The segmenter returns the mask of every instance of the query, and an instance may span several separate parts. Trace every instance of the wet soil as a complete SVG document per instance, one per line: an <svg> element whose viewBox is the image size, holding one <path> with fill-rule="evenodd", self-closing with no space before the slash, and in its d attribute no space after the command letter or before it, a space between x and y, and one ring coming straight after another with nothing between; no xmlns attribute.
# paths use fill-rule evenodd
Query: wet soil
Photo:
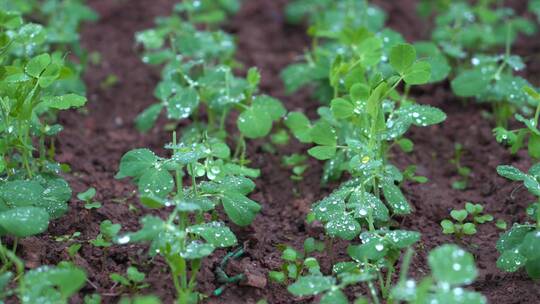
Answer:
<svg viewBox="0 0 540 304"><path fill-rule="evenodd" d="M73 171L67 178L76 193L95 186L103 208L87 211L79 200L72 199L69 214L51 224L48 233L22 241L19 254L25 259L28 269L70 259L88 271L88 283L74 299L73 303L82 303L84 295L95 293L103 294L104 303L116 303L122 295L130 292L110 282L109 273L124 272L129 265L134 265L146 273L150 287L140 292L158 295L165 303L172 303L175 295L167 267L161 259L148 260L144 246L113 246L105 249L92 247L87 241L95 238L99 231L99 223L106 219L122 224L124 230L138 229L138 217L149 212L138 204L134 187L128 181L114 179L120 157L130 149L146 147L165 154L162 146L169 141L170 135L163 131L164 119L149 134L141 134L134 129L133 120L138 113L155 101L152 93L159 78L159 70L141 63L133 38L135 32L151 27L155 17L169 15L175 0L155 0L151 2L140 0L88 0L89 4L100 13L101 19L96 23L85 26L82 33L83 44L86 49L99 52L103 58L99 65L90 67L85 76L89 99L87 112L73 112L61 114L60 121L65 128L58 140L58 161L69 163ZM531 165L527 155L522 153L513 156L496 142L491 134L492 123L482 115L490 109L471 103L464 104L450 95L448 83L414 90L413 94L420 102L440 107L449 117L443 124L427 128L414 128L408 135L415 143L415 151L409 154L396 151L393 156L394 163L403 168L410 164L418 164L418 173L430 178L427 184L405 183L403 191L415 209L414 215L402 219L402 228L420 231L423 236L413 262L412 275L418 278L428 272L426 254L431 248L455 240L442 234L439 222L448 216L450 209L462 207L467 200L484 204L487 212L510 223L524 220L525 208L530 199L524 190L496 175L495 169L498 164L512 164L523 169ZM262 204L263 209L249 228L233 228L247 252L244 257L229 267L232 274L243 272L250 274L264 289L241 285L229 287L220 297L209 297L206 303L254 303L263 298L270 303L312 303L312 298L294 299L283 286L261 280L267 272L280 266L278 244L287 244L299 248L306 237L322 238L322 229L304 222L310 204L328 194L333 186L320 186L321 164L313 160L302 181L294 182L289 177L291 171L281 166L280 157L291 153L304 151L305 147L297 143L279 148L276 154L264 152L261 142L253 142L248 151L253 167L261 168L262 174L252 198ZM251 0L245 2L241 10L224 29L237 35L239 48L237 59L247 67L256 65L262 72L262 92L280 98L289 110L302 110L312 115L319 104L305 90L290 96L285 95L278 73L286 66L297 59L310 44L304 28L285 25L283 11L286 0ZM472 288L486 295L491 303L537 303L540 292L536 285L522 272L510 274L499 271L495 265L497 254L494 246L500 231L490 224L479 227L479 233L462 244L475 255L481 273ZM415 17L414 1L382 1L377 1L389 14L389 26L399 30L409 40L424 38L429 28ZM463 165L473 168L467 191L452 190L451 184L458 176L451 162L456 141L464 145ZM221 251L205 262L199 277L199 289L209 295L217 286L213 270L226 252ZM537 38L519 41L517 49L524 54L534 54L538 49ZM57 242L55 237L79 231L83 234L73 241ZM66 248L74 242L80 242L83 248L71 259ZM112 86L104 86L102 82L110 75L114 75L120 80ZM335 246L336 259L344 255L344 243ZM527 56L532 71L538 71L538 62ZM327 268L331 262L328 257L321 256L321 265ZM348 294L361 293L363 289L351 289Z"/></svg>

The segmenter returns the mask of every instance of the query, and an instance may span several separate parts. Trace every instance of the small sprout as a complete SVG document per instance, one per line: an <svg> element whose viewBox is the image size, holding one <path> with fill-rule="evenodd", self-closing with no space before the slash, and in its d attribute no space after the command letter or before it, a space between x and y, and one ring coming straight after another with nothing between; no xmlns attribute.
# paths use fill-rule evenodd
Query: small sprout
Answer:
<svg viewBox="0 0 540 304"><path fill-rule="evenodd" d="M483 214L484 207L480 204L474 204L466 201L465 209L457 210L451 210L450 214L451 218L441 221L441 225L444 234L453 234L458 240L462 240L465 235L473 235L477 233L477 225L493 221L493 216L489 214Z"/></svg>
<svg viewBox="0 0 540 304"><path fill-rule="evenodd" d="M126 275L122 275L118 273L114 273L110 274L110 279L114 282L126 288L132 292L137 292L142 289L148 288L150 284L144 283L146 275L138 270L135 266L131 266L127 268Z"/></svg>
<svg viewBox="0 0 540 304"><path fill-rule="evenodd" d="M85 209L94 209L101 208L102 204L100 202L96 201L93 200L96 194L96 189L92 187L85 191L78 194L77 193L77 198L82 201L85 202Z"/></svg>
<svg viewBox="0 0 540 304"><path fill-rule="evenodd" d="M450 162L455 165L458 174L460 178L452 183L452 188L458 190L463 190L467 189L470 176L472 170L468 167L462 165L462 158L464 151L462 144L456 142L454 152L454 158Z"/></svg>
<svg viewBox="0 0 540 304"><path fill-rule="evenodd" d="M96 238L96 239L90 241L91 244L97 247L109 247L113 245L113 241L117 236L121 228L121 224L114 224L109 220L104 220L100 225L100 232Z"/></svg>

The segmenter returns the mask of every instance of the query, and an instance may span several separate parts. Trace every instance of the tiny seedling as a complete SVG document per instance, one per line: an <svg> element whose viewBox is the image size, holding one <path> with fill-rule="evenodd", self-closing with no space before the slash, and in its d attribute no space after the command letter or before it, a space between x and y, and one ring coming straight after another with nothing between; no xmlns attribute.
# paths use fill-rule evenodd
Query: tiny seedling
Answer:
<svg viewBox="0 0 540 304"><path fill-rule="evenodd" d="M77 194L77 198L85 203L84 208L87 209L96 209L101 207L103 205L99 202L94 200L94 198L96 194L96 189L92 187L85 191Z"/></svg>
<svg viewBox="0 0 540 304"><path fill-rule="evenodd" d="M484 207L480 204L475 204L468 202L465 205L465 209L455 209L450 212L451 219L446 219L441 222L441 226L444 234L453 234L458 240L462 240L464 236L477 234L477 225L493 221L493 216L489 214L483 214Z"/></svg>
<svg viewBox="0 0 540 304"><path fill-rule="evenodd" d="M526 118L517 112L514 116L517 121L523 123L526 127L513 130L508 130L502 127L498 127L493 130L494 133L498 142L510 146L510 149L513 154L517 153L525 144L526 140L529 155L533 158L540 159L540 130L538 124L540 121L540 94L536 90L529 86L523 87L523 92L527 94L536 104L536 109L531 118Z"/></svg>
<svg viewBox="0 0 540 304"><path fill-rule="evenodd" d="M530 193L536 197L536 201L532 203L527 210L527 215L534 221L534 225L529 223L521 224L515 223L509 230L502 234L497 242L496 247L500 254L496 265L501 269L508 272L514 272L524 267L527 273L531 278L536 280L540 279L540 211L540 177L540 163L537 163L524 172L512 166L501 166L497 167L498 174L512 181L520 181Z"/></svg>
<svg viewBox="0 0 540 304"><path fill-rule="evenodd" d="M465 152L462 144L456 143L454 146L454 156L450 161L456 168L459 177L460 178L452 183L452 188L458 190L463 190L467 189L469 181L470 176L472 172L471 168L466 166L462 165L462 158Z"/></svg>
<svg viewBox="0 0 540 304"><path fill-rule="evenodd" d="M479 274L475 264L473 255L467 252L456 245L445 244L430 251L428 255L428 263L432 273L418 282L407 278L407 273L409 268L411 256L406 256L402 265L402 272L398 282L392 290L389 303L444 303L467 304L484 304L488 302L482 294L464 289L463 287L471 284Z"/></svg>
<svg viewBox="0 0 540 304"><path fill-rule="evenodd" d="M94 240L88 241L93 245L97 247L109 247L113 245L113 241L118 234L121 228L121 224L114 224L109 220L104 220L100 225L100 232Z"/></svg>
<svg viewBox="0 0 540 304"><path fill-rule="evenodd" d="M268 275L271 280L282 284L287 282L290 280L295 281L304 273L306 269L309 274L316 275L320 275L320 268L317 260L308 256L316 251L321 252L324 250L324 243L311 238L308 238L304 241L303 252L299 252L290 247L285 247L282 251L281 259L284 261L280 271L270 271Z"/></svg>
<svg viewBox="0 0 540 304"><path fill-rule="evenodd" d="M290 155L282 157L282 164L292 170L292 174L290 178L295 181L299 181L303 179L303 175L306 170L307 170L308 166L306 162L307 161L307 157L308 156L295 153Z"/></svg>
<svg viewBox="0 0 540 304"><path fill-rule="evenodd" d="M114 282L129 290L130 292L135 293L141 290L149 287L149 284L144 282L146 275L138 270L135 266L129 266L126 271L126 276L118 273L114 273L110 274L110 279Z"/></svg>

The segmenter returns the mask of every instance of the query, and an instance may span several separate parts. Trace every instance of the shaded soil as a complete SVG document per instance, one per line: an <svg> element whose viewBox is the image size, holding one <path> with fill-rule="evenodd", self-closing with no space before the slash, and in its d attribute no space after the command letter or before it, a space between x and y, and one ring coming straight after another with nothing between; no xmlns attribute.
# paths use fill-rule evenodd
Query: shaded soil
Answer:
<svg viewBox="0 0 540 304"><path fill-rule="evenodd" d="M152 93L159 78L159 71L140 62L133 38L134 32L153 26L154 17L169 15L175 0L154 0L151 5L142 0L89 0L89 4L101 14L101 20L85 27L82 34L84 48L102 54L102 63L89 68L85 78L88 88L88 113L78 112L65 113L59 118L65 129L58 140L58 160L71 164L72 174L67 178L76 193L94 186L104 207L91 211L84 209L83 203L73 198L69 214L51 224L48 234L22 240L20 254L30 268L70 259L66 248L73 242L56 242L55 237L79 231L83 234L74 241L82 243L82 250L71 260L88 270L88 283L72 302L81 303L85 294L101 293L105 303L116 303L125 290L113 284L108 277L111 272L124 273L128 265L135 265L146 274L151 287L141 292L156 294L166 303L172 303L175 294L166 265L161 259L148 260L144 246L114 246L106 249L96 248L86 242L98 235L100 222L106 219L122 224L124 231L138 228L138 218L147 212L138 204L134 187L128 181L114 179L120 157L131 148L147 147L163 154L162 146L169 141L169 136L162 128L165 122L161 119L158 127L143 135L136 131L133 124L134 117L155 100ZM464 106L449 93L448 84L419 89L413 92L420 102L440 107L449 115L447 121L437 126L413 129L408 135L415 143L415 151L410 154L395 152L393 161L403 169L409 164L418 164L418 173L430 178L427 184L405 184L404 192L415 209L414 215L403 219L402 228L420 231L423 236L413 263L413 275L418 278L427 272L426 254L429 249L454 240L442 234L439 225L452 208L462 207L466 201L484 203L487 212L510 223L524 220L525 208L530 199L524 190L496 175L495 167L500 164L513 164L523 169L531 164L525 154L511 155L496 142L491 134L492 124L481 115L487 109L471 103ZM262 151L261 142L254 142L249 149L253 167L261 168L262 174L252 198L262 204L263 209L250 227L233 229L248 252L244 258L230 267L229 271L255 273L257 278L280 265L280 253L275 246L285 243L299 248L307 236L322 238L322 228L304 223L310 204L329 193L331 186L320 187L321 164L313 160L302 182L292 182L288 168L281 167L280 157L306 148L296 143L280 148L276 155ZM250 0L225 28L238 36L239 53L237 59L247 67L256 66L263 72L261 90L265 93L282 99L289 110L301 109L312 114L318 105L305 90L291 96L285 96L279 73L284 67L298 58L310 44L304 28L285 25L282 11L286 0ZM490 224L480 226L478 235L467 240L468 250L475 254L481 274L472 288L483 293L494 303L537 303L540 291L522 272L511 274L501 272L495 266L497 255L494 246L500 232ZM270 303L311 303L312 299L297 300L291 297L283 286L268 282L264 289L245 286L230 286L220 298L210 297L206 303L255 303L262 298ZM378 3L390 14L389 25L403 33L408 40L420 39L428 30L415 16L414 1L382 1ZM448 161L453 158L454 142L461 142L467 150L462 162L473 169L468 191L453 190L450 183L457 178L455 167ZM217 287L213 270L225 252L220 251L205 263L199 279L199 289L209 295ZM538 49L538 43L529 41L533 47L527 50L527 41L520 41L517 48L526 55ZM101 84L110 75L117 75L119 83L106 88ZM345 244L336 244L336 258L342 257ZM332 261L322 256L321 265L327 268ZM350 290L350 295L363 290ZM531 70L539 70L537 62Z"/></svg>

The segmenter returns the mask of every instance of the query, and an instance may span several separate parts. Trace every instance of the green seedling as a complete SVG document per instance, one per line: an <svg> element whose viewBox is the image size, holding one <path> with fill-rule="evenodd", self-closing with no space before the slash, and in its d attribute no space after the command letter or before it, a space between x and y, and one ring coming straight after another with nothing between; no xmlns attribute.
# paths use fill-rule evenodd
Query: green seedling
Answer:
<svg viewBox="0 0 540 304"><path fill-rule="evenodd" d="M407 278L411 255L407 255L402 267L398 283L392 290L390 295L391 303L438 303L443 302L459 304L482 304L487 303L487 299L481 294L477 292L464 289L463 287L471 284L479 274L475 264L473 255L455 245L446 244L436 248L429 252L428 259L428 263L431 270L431 275L424 278L419 282Z"/></svg>
<svg viewBox="0 0 540 304"><path fill-rule="evenodd" d="M66 88L62 88L62 82L70 78L71 69L67 65L62 54L58 52L48 53L44 38L45 33L42 26L23 22L20 12L0 10L0 60L2 73L0 75L0 237L10 236L16 239L41 233L47 229L50 220L58 218L67 211L67 202L71 196L71 189L65 180L58 175L63 168L54 161L53 144L47 146L47 139L57 134L63 128L51 120L58 111L79 107L85 104L86 98L78 95L65 92ZM29 50L41 50L37 53L25 52Z"/></svg>
<svg viewBox="0 0 540 304"><path fill-rule="evenodd" d="M373 302L380 303L381 296L385 299L389 298L392 285L392 278L396 268L396 263L399 259L402 250L410 247L419 240L420 234L416 232L400 230L389 231L385 230L366 232L361 235L362 245L350 245L347 250L350 260L334 264L332 275L325 275L315 271L311 271L306 275L302 276L287 288L294 296L304 296L322 294L321 303L349 303L343 291L348 286L358 284L366 284Z"/></svg>
<svg viewBox="0 0 540 304"><path fill-rule="evenodd" d="M428 178L424 176L422 176L416 175L417 167L416 165L408 165L403 172L403 180L402 182L406 180L409 180L414 182L423 184L428 182Z"/></svg>
<svg viewBox="0 0 540 304"><path fill-rule="evenodd" d="M110 279L117 284L119 284L123 287L129 290L130 292L135 293L141 290L149 287L149 284L143 282L145 281L146 275L138 270L135 266L131 266L127 268L125 276L121 274L117 273L113 273L109 275Z"/></svg>
<svg viewBox="0 0 540 304"><path fill-rule="evenodd" d="M92 294L90 295L86 295L84 298L84 304L101 304L102 298L99 294Z"/></svg>
<svg viewBox="0 0 540 304"><path fill-rule="evenodd" d="M23 276L17 289L17 293L22 304L45 303L68 303L71 296L78 292L86 284L86 275L84 271L69 262L62 262L57 266L43 266L29 271Z"/></svg>
<svg viewBox="0 0 540 304"><path fill-rule="evenodd" d="M84 209L96 209L101 207L103 205L99 202L93 200L96 194L96 189L92 187L85 191L77 194L77 198L85 203L84 207L86 208Z"/></svg>
<svg viewBox="0 0 540 304"><path fill-rule="evenodd" d="M109 247L113 245L113 241L117 236L121 228L121 224L114 224L109 220L104 220L100 225L100 232L95 239L90 241L91 244L97 247Z"/></svg>
<svg viewBox="0 0 540 304"><path fill-rule="evenodd" d="M459 179L453 182L452 183L452 188L458 190L463 190L467 189L469 181L470 176L472 172L471 168L462 165L462 158L465 151L463 147L459 142L454 145L454 158L449 162L456 166L456 169L459 176Z"/></svg>
<svg viewBox="0 0 540 304"><path fill-rule="evenodd" d="M246 196L255 189L255 185L247 176L258 177L258 171L241 166L232 162L230 149L224 142L215 138L203 137L202 141L178 142L174 133L172 143L166 146L172 153L171 158L163 158L146 149L136 149L125 154L122 158L117 178L131 177L137 183L142 204L149 208L169 210L169 215L165 220L148 214L141 221L143 228L136 232L119 235L116 240L120 244L143 242L150 243L149 256L161 255L169 266L179 303L196 303L202 297L196 290L196 278L204 258L212 254L216 249L230 247L237 244L237 239L230 229L218 219L217 207L221 207L232 222L240 226L245 226L251 223L260 209L259 205ZM184 177L191 181L184 189Z"/></svg>
<svg viewBox="0 0 540 304"><path fill-rule="evenodd" d="M484 207L480 204L475 204L468 202L465 205L465 209L455 209L450 212L451 220L446 219L441 222L441 226L444 234L453 234L458 240L462 240L464 236L477 234L477 225L493 221L493 216L489 214L483 214Z"/></svg>
<svg viewBox="0 0 540 304"><path fill-rule="evenodd" d="M299 252L290 247L285 247L282 251L281 258L284 262L280 271L270 271L268 275L271 280L282 284L291 280L295 281L306 272L313 275L320 275L320 268L317 260L308 256L316 251L321 252L324 250L324 243L308 237L304 242L303 251Z"/></svg>
<svg viewBox="0 0 540 304"><path fill-rule="evenodd" d="M291 168L292 172L292 174L290 178L295 181L299 181L303 179L303 175L306 170L307 170L308 166L306 162L307 161L307 157L308 156L295 153L288 156L283 156L282 159L282 164L287 167Z"/></svg>
<svg viewBox="0 0 540 304"><path fill-rule="evenodd" d="M120 80L119 79L117 75L113 74L109 74L101 81L100 86L101 89L106 90L110 89L118 84Z"/></svg>
<svg viewBox="0 0 540 304"><path fill-rule="evenodd" d="M515 223L509 230L502 234L497 242L497 249L500 255L497 261L497 266L501 269L508 272L514 272L524 267L527 273L531 278L536 280L540 279L540 211L540 177L540 162L530 167L526 173L512 166L501 166L497 167L498 174L510 180L522 182L525 187L530 193L536 197L536 201L531 204L526 213L534 222L534 224L521 224Z"/></svg>
<svg viewBox="0 0 540 304"><path fill-rule="evenodd" d="M122 298L119 303L120 304L161 304L162 302L156 296L150 295L146 295L148 296L136 296L131 299L127 298Z"/></svg>
<svg viewBox="0 0 540 304"><path fill-rule="evenodd" d="M514 130L508 130L502 127L498 127L493 130L494 133L498 142L509 145L512 153L516 154L524 145L527 139L528 154L535 159L540 159L540 130L538 126L540 118L540 94L536 90L529 86L525 86L522 90L536 103L536 110L531 118L526 118L522 115L517 113L514 116L516 120L524 124L526 128L521 128Z"/></svg>

